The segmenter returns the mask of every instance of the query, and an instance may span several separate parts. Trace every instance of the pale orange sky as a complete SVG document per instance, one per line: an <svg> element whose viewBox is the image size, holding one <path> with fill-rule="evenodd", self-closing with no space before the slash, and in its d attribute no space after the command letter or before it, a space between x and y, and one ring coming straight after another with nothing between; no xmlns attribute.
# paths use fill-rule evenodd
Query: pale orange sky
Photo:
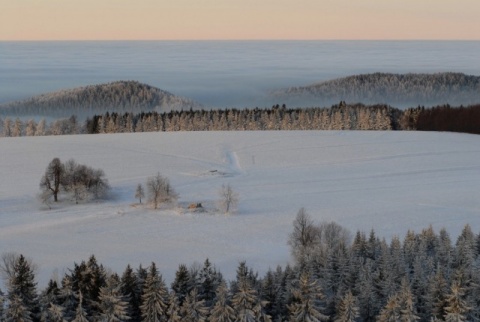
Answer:
<svg viewBox="0 0 480 322"><path fill-rule="evenodd" d="M480 0L205 0L0 0L0 40L150 40L261 39L418 39L480 40Z"/></svg>

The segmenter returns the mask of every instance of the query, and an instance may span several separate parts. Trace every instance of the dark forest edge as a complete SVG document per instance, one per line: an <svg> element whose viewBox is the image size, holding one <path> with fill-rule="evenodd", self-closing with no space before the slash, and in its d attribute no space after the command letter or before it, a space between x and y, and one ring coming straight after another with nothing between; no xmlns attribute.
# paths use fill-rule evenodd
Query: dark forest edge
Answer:
<svg viewBox="0 0 480 322"><path fill-rule="evenodd" d="M93 255L86 261L75 263L63 276L50 280L47 287L38 293L35 278L35 264L20 254L8 253L3 255L1 267L7 290L6 294L0 293L0 320L10 321L274 321L477 321L480 317L480 234L474 234L469 225L465 226L454 245L446 229L435 232L431 226L418 233L408 231L402 242L397 236L389 242L379 238L373 230L368 233L358 231L354 236L347 230L334 222L314 223L303 207L298 212L288 241L294 261L292 265L269 270L264 276L260 276L243 262L238 263L235 280L227 281L207 258L203 264L179 265L172 283L168 287L154 261L146 269L140 265L134 270L129 264L120 275L99 263Z"/></svg>
<svg viewBox="0 0 480 322"><path fill-rule="evenodd" d="M328 108L313 107L309 108L288 108L284 105L277 105L264 109L257 108L251 109L184 110L159 113L155 111L151 112L132 113L126 112L121 114L108 112L88 118L83 125L79 123L76 116L55 120L48 124L44 118L38 122L32 119L25 122L18 118L14 120L7 117L0 124L1 132L5 137L81 134L151 132L164 131L252 131L275 130L406 130L429 131L444 131L480 134L480 104L468 106L452 107L448 105L443 105L429 108L419 107L402 110L386 105L347 104L343 101Z"/></svg>

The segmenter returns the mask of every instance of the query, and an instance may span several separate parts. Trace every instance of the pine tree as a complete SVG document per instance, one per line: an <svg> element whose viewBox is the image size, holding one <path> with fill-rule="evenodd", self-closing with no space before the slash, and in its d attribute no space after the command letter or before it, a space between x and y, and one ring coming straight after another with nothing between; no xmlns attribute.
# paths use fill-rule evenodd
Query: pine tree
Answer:
<svg viewBox="0 0 480 322"><path fill-rule="evenodd" d="M205 305L205 301L199 299L198 292L195 287L187 296L184 302L181 307L181 314L183 318L187 321L196 322L205 322L208 314L208 309Z"/></svg>
<svg viewBox="0 0 480 322"><path fill-rule="evenodd" d="M237 280L234 286L234 293L232 299L232 306L236 313L237 321L270 321L270 317L264 313L263 307L266 304L259 299L257 291L252 285L253 277L248 273L248 269L243 261L237 270Z"/></svg>
<svg viewBox="0 0 480 322"><path fill-rule="evenodd" d="M355 322L359 316L359 309L356 302L356 298L352 295L351 291L348 291L339 303L336 311L336 315L335 322Z"/></svg>
<svg viewBox="0 0 480 322"><path fill-rule="evenodd" d="M30 264L23 255L20 255L15 261L13 274L8 281L8 297L10 301L10 305L11 307L13 302L14 304L11 310L10 307L6 315L11 317L15 315L19 318L24 319L27 314L29 319L36 320L40 310L39 309L38 297L36 293L36 284L34 280L34 276L33 269Z"/></svg>
<svg viewBox="0 0 480 322"><path fill-rule="evenodd" d="M178 299L174 291L172 291L169 296L167 312L168 320L170 322L178 322L182 321L182 317L180 314L180 307Z"/></svg>
<svg viewBox="0 0 480 322"><path fill-rule="evenodd" d="M77 307L78 301L78 297L77 293L73 289L72 280L70 276L65 276L62 281L62 286L59 291L59 304L61 304L65 311L65 317L70 320L74 318Z"/></svg>
<svg viewBox="0 0 480 322"><path fill-rule="evenodd" d="M208 258L204 261L204 265L202 269L199 273L200 284L199 295L200 299L205 301L205 305L210 308L215 297L216 289L221 281L221 274L218 274L214 267L213 268Z"/></svg>
<svg viewBox="0 0 480 322"><path fill-rule="evenodd" d="M28 307L24 303L21 297L17 294L13 294L9 300L9 305L6 312L5 322L30 322L34 321L31 316L32 314Z"/></svg>
<svg viewBox="0 0 480 322"><path fill-rule="evenodd" d="M100 320L106 322L117 322L129 320L130 318L128 315L128 303L124 299L120 289L120 283L113 278L110 278L108 281L106 286L100 288L99 297L99 302Z"/></svg>
<svg viewBox="0 0 480 322"><path fill-rule="evenodd" d="M67 321L64 316L64 308L59 305L54 304L52 303L48 309L48 319L45 321L52 322L65 322Z"/></svg>
<svg viewBox="0 0 480 322"><path fill-rule="evenodd" d="M212 308L211 313L209 319L210 322L231 322L235 321L236 316L235 311L230 304L227 285L223 281L218 287L216 293L216 300Z"/></svg>
<svg viewBox="0 0 480 322"><path fill-rule="evenodd" d="M153 261L149 269L144 288L142 298L141 312L143 321L148 322L158 322L167 320L168 295L168 291L163 280L161 275L157 271L155 263Z"/></svg>
<svg viewBox="0 0 480 322"><path fill-rule="evenodd" d="M87 313L83 307L83 297L81 293L80 292L78 298L78 303L73 320L71 321L74 322L86 322L90 321L88 319Z"/></svg>
<svg viewBox="0 0 480 322"><path fill-rule="evenodd" d="M451 286L449 295L448 295L446 300L448 305L444 308L446 313L444 317L446 322L461 322L466 321L466 315L470 310L471 308L467 306L464 298L465 294L465 290L459 285L459 283L454 281Z"/></svg>
<svg viewBox="0 0 480 322"><path fill-rule="evenodd" d="M413 295L412 294L411 289L406 279L403 279L402 282L401 289L398 295L399 302L400 306L400 322L414 322L420 319L416 314L416 309L414 303Z"/></svg>
<svg viewBox="0 0 480 322"><path fill-rule="evenodd" d="M179 301L179 305L182 305L187 295L190 291L190 289L189 285L191 277L187 268L185 264L180 264L176 272L174 281L173 282L172 281L171 288L175 293Z"/></svg>
<svg viewBox="0 0 480 322"><path fill-rule="evenodd" d="M290 312L290 321L300 322L317 321L328 321L329 317L320 312L322 309L320 301L324 298L324 296L317 280L312 279L308 272L302 272L298 280L298 286L293 289L292 291L294 298L294 302L288 307Z"/></svg>
<svg viewBox="0 0 480 322"><path fill-rule="evenodd" d="M396 295L392 295L388 300L387 303L381 311L380 314L377 319L378 322L399 322L400 320L400 309L401 309L398 297Z"/></svg>
<svg viewBox="0 0 480 322"><path fill-rule="evenodd" d="M139 321L141 316L140 310L141 298L141 294L138 290L138 282L137 277L133 271L130 265L127 266L121 278L121 291L123 295L126 300L128 299L129 305L129 309L128 314L132 321Z"/></svg>

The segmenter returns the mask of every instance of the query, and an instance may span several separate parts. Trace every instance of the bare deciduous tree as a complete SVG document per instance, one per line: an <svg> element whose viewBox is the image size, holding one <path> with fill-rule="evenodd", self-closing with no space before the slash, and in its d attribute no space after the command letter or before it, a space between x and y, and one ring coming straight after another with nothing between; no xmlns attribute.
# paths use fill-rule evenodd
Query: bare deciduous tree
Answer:
<svg viewBox="0 0 480 322"><path fill-rule="evenodd" d="M156 210L160 204L164 202L168 202L176 200L179 197L171 185L168 178L164 177L158 173L153 177L147 178L147 189L149 200L153 205Z"/></svg>
<svg viewBox="0 0 480 322"><path fill-rule="evenodd" d="M223 184L219 192L220 199L219 202L219 208L225 213L229 213L233 211L236 207L238 204L239 198L238 193L234 191L232 187L228 183L227 185Z"/></svg>
<svg viewBox="0 0 480 322"><path fill-rule="evenodd" d="M65 173L65 169L62 163L59 158L54 158L48 165L44 175L41 180L40 186L43 191L51 192L56 203L58 200L58 194L60 191L60 187L64 178Z"/></svg>
<svg viewBox="0 0 480 322"><path fill-rule="evenodd" d="M288 244L291 246L292 254L299 262L303 262L305 258L313 249L320 241L320 236L318 227L314 223L304 208L302 206L299 210L293 223L293 231L289 237Z"/></svg>
<svg viewBox="0 0 480 322"><path fill-rule="evenodd" d="M144 190L142 185L140 184L138 184L136 190L135 194L135 198L137 198L139 199L139 203L142 203L142 198L146 197L145 196Z"/></svg>

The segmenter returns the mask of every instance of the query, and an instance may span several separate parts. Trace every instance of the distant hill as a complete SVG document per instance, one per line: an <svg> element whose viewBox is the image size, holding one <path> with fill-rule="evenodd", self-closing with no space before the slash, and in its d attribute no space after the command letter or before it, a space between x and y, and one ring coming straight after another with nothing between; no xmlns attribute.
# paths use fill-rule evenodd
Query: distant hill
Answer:
<svg viewBox="0 0 480 322"><path fill-rule="evenodd" d="M119 113L130 112L148 112L152 111L163 112L174 110L185 110L201 108L201 104L189 99L177 96L170 93L154 87L134 81L117 81L109 83L88 86L65 90L58 91L40 95L25 100L2 104L0 104L0 115L7 116L31 116L52 117L56 118L61 117L68 117L72 115L76 115L80 118L91 116L95 114L102 114L106 112L115 112Z"/></svg>
<svg viewBox="0 0 480 322"><path fill-rule="evenodd" d="M293 87L272 92L270 97L278 102L285 103L290 106L326 106L343 101L350 103L358 103L371 104L384 103L398 107L412 107L420 105L437 105L441 104L464 105L480 103L480 77L456 73L416 74L402 74L374 73L368 74L356 75L323 82L301 87Z"/></svg>

